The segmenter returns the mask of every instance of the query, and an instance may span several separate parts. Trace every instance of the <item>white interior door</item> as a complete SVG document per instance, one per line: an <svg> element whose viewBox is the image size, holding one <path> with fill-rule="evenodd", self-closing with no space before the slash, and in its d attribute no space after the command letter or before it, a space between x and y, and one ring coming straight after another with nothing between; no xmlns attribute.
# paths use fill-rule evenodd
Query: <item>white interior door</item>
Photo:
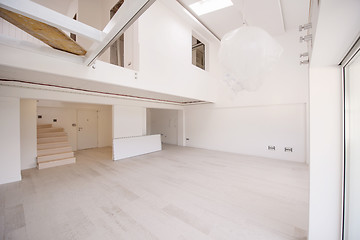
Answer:
<svg viewBox="0 0 360 240"><path fill-rule="evenodd" d="M96 148L97 146L98 134L98 115L97 111L93 110L78 110L77 115L78 128L77 129L77 146L78 150L92 148Z"/></svg>

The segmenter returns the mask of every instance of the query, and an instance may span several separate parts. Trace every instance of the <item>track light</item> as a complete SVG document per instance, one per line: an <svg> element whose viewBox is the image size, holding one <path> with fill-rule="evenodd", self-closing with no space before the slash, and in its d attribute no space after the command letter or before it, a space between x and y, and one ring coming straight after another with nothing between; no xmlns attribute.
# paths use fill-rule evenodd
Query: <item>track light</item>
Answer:
<svg viewBox="0 0 360 240"><path fill-rule="evenodd" d="M312 40L312 34L307 34L309 35L306 35L302 37L300 37L300 43L306 41L307 42Z"/></svg>
<svg viewBox="0 0 360 240"><path fill-rule="evenodd" d="M302 60L304 61L300 61L300 65L302 65L309 64L309 60Z"/></svg>
<svg viewBox="0 0 360 240"><path fill-rule="evenodd" d="M300 55L300 59L301 57L305 57L309 56L308 52L306 52L301 54Z"/></svg>
<svg viewBox="0 0 360 240"><path fill-rule="evenodd" d="M312 28L312 23L309 23L305 24L299 26L299 31L307 30L308 29Z"/></svg>

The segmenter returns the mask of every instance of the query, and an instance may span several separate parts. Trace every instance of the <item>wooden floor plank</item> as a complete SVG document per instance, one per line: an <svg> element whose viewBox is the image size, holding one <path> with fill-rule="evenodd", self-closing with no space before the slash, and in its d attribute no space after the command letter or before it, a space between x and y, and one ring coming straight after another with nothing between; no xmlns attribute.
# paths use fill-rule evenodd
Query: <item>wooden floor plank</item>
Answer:
<svg viewBox="0 0 360 240"><path fill-rule="evenodd" d="M298 163L205 150L165 145L163 151L115 162L111 160L111 148L88 149L76 152L77 163L39 171L35 169L22 171L23 181L19 183L0 185L0 226L0 230L7 232L0 237L32 240L53 239L159 239L200 239L227 240L231 239L258 240L306 240L308 225L309 171L307 165Z"/></svg>

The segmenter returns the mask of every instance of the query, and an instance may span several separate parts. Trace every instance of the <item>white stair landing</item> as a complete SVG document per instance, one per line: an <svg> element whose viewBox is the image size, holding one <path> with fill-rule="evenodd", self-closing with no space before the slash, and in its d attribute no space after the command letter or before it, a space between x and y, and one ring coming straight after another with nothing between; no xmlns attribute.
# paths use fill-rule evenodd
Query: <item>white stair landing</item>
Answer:
<svg viewBox="0 0 360 240"><path fill-rule="evenodd" d="M59 166L67 164L75 163L76 159L73 152L68 140L67 134L65 133L63 128L53 127L52 128L52 124L43 124L37 126L37 165L38 169L42 169Z"/></svg>

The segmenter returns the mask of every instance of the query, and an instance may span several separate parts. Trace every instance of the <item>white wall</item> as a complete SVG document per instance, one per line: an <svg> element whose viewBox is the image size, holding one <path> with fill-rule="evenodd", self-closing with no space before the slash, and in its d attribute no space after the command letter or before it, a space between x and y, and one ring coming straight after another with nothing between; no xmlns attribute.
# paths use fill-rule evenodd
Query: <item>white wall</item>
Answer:
<svg viewBox="0 0 360 240"><path fill-rule="evenodd" d="M112 108L108 107L110 108L103 108L98 111L98 147L103 147L112 146Z"/></svg>
<svg viewBox="0 0 360 240"><path fill-rule="evenodd" d="M151 128L150 134L154 135L155 134L161 134L161 139L162 143L177 145L178 143L178 111L176 110L154 109L149 109L151 113L151 118L146 120L151 123L150 124L150 130Z"/></svg>
<svg viewBox="0 0 360 240"><path fill-rule="evenodd" d="M182 96L195 96L201 99L212 99L213 102L216 98L216 79L219 71L218 66L212 62L217 58L219 43L218 41L208 41L201 39L207 46L209 59L207 71L202 70L192 64L192 27L183 19L178 16L160 1L156 1L138 20L139 42L139 79L142 80L142 87L146 89Z"/></svg>
<svg viewBox="0 0 360 240"><path fill-rule="evenodd" d="M37 104L36 100L26 99L20 99L20 130L21 152L21 168L22 170L36 167L37 147L37 132L36 128L37 122Z"/></svg>
<svg viewBox="0 0 360 240"><path fill-rule="evenodd" d="M185 131L186 122L185 121L185 111L181 110L178 110L178 140L177 142L179 146L186 146Z"/></svg>
<svg viewBox="0 0 360 240"><path fill-rule="evenodd" d="M98 115L98 139L97 137L98 147L112 146L112 118L111 114L112 114L111 106L97 105L88 104L70 103L62 102L44 101L40 101L38 105L37 111L37 115L42 115L42 119L38 119L38 124L46 124L51 123L55 127L62 127L68 135L69 142L75 152L77 149L77 126L72 126L72 124L77 124L77 111L81 109L86 109L90 110L97 111ZM57 119L57 122L53 122L53 119Z"/></svg>
<svg viewBox="0 0 360 240"><path fill-rule="evenodd" d="M340 239L342 210L341 200L342 196L342 176L341 178L343 157L342 153L343 149L342 132L343 132L342 113L342 83L340 67L338 65L346 54L358 35L360 27L360 17L359 12L360 6L360 2L355 0L334 0L330 1L321 1L318 12L314 14L318 19L312 54L310 76L310 192L309 235L308 240L314 240L323 239L336 240Z"/></svg>
<svg viewBox="0 0 360 240"><path fill-rule="evenodd" d="M217 106L231 107L232 106L255 106L266 105L308 103L308 65L299 65L299 54L306 51L306 45L298 43L300 34L297 30L290 30L284 34L275 37L284 50L279 60L266 75L263 79L263 83L261 87L255 91L242 91L235 95L223 80L223 76L219 77L218 92L218 101L216 102Z"/></svg>
<svg viewBox="0 0 360 240"><path fill-rule="evenodd" d="M340 239L341 217L341 195L342 183L341 179L342 163L342 135L341 126L342 122L341 89L341 74L340 67L324 67L322 68L312 68L310 72L310 152L310 192L309 239L314 240L320 239L335 240Z"/></svg>
<svg viewBox="0 0 360 240"><path fill-rule="evenodd" d="M186 127L186 136L189 140L185 141L187 146L211 149L249 155L259 156L301 162L305 162L305 132L306 128L305 109L305 104L300 104L296 105L279 105L250 107L226 108L190 109L185 111ZM294 152L285 152L284 147L292 147ZM267 149L268 145L277 147L275 151L270 151Z"/></svg>
<svg viewBox="0 0 360 240"><path fill-rule="evenodd" d="M20 153L21 149L20 144L20 99L16 98L0 97L0 184L2 184L21 180L21 158Z"/></svg>
<svg viewBox="0 0 360 240"><path fill-rule="evenodd" d="M140 107L129 106L113 105L113 138L131 137L140 136L146 135L146 108Z"/></svg>
<svg viewBox="0 0 360 240"><path fill-rule="evenodd" d="M198 147L258 156L301 162L306 162L307 154L306 140L307 136L306 109L308 102L308 67L299 65L299 54L304 51L303 47L298 41L300 32L293 30L275 38L283 46L284 50L280 60L266 76L261 87L255 91L244 91L234 94L221 77L218 83L218 100L214 106L203 105L196 107L185 107L185 137L190 139L186 142L186 146ZM276 151L267 150L267 145L276 146ZM284 147L292 147L294 152L284 152Z"/></svg>

